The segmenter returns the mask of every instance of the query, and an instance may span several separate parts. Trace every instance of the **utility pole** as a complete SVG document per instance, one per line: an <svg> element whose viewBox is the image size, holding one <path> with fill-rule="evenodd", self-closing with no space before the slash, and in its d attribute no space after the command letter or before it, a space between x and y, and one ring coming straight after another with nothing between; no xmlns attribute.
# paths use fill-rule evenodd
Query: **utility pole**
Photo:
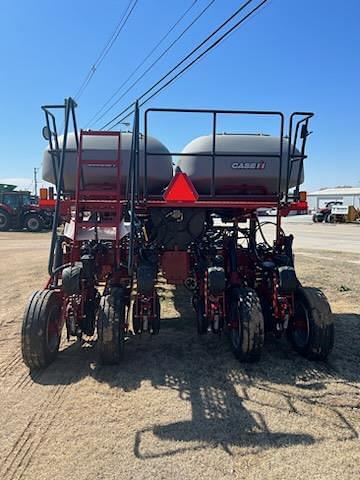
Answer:
<svg viewBox="0 0 360 480"><path fill-rule="evenodd" d="M37 196L37 174L38 168L34 168L34 189L35 193L34 191L36 198Z"/></svg>

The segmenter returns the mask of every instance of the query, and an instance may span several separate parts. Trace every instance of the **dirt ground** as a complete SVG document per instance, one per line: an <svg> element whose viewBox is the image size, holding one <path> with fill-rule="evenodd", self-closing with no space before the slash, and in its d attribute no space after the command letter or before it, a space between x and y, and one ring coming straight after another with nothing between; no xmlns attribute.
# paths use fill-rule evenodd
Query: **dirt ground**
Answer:
<svg viewBox="0 0 360 480"><path fill-rule="evenodd" d="M90 341L82 344L63 341L58 359L46 371L30 376L21 359L19 333L24 306L30 293L45 284L49 234L1 233L0 238L0 332L0 476L2 480L127 479L211 479L360 479L360 301L359 253L340 253L296 247L297 272L304 284L323 288L331 303L336 323L336 341L334 350L327 363L312 363L296 355L284 340L267 339L262 359L257 365L241 365L233 357L225 337L197 337L188 295L182 290L161 284L163 320L160 335L132 338L127 342L125 361L119 367L101 367L97 364L95 345Z"/></svg>

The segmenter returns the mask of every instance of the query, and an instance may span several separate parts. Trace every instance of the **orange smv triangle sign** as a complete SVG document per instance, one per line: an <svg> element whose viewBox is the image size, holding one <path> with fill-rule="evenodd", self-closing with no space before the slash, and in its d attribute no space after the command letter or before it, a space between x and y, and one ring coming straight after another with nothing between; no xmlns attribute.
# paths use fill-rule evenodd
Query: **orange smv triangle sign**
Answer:
<svg viewBox="0 0 360 480"><path fill-rule="evenodd" d="M163 196L164 200L168 202L195 202L198 198L198 194L195 189L190 179L184 172L178 171L173 178L167 188Z"/></svg>

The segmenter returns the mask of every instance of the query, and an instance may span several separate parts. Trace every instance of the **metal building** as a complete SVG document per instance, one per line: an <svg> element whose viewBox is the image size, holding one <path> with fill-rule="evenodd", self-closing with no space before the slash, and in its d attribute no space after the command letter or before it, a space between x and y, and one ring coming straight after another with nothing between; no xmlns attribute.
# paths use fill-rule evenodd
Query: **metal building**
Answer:
<svg viewBox="0 0 360 480"><path fill-rule="evenodd" d="M328 202L335 201L340 201L344 205L352 205L357 208L360 208L360 187L349 187L347 188L329 188L309 193L307 194L309 209L311 210L315 210L319 208L323 208Z"/></svg>

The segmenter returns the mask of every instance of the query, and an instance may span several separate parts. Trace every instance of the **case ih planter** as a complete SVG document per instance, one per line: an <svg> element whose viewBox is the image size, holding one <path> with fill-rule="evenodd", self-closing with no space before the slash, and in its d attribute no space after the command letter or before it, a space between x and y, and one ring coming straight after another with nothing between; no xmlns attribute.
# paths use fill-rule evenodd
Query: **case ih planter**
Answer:
<svg viewBox="0 0 360 480"><path fill-rule="evenodd" d="M63 326L66 326L68 337L97 334L99 361L105 364L118 363L123 356L125 339L129 334L160 333L161 304L156 288L158 275L162 275L171 284L185 284L192 296L198 333L205 334L228 332L234 355L241 361L255 361L260 358L266 332L287 336L297 352L310 359L325 359L332 350L334 335L332 314L326 298L319 289L302 287L295 274L292 247L293 237L285 235L281 227L281 216L288 214L292 202L300 200L299 187L303 180L303 166L310 113L294 113L290 116L288 137L284 131L285 116L279 112L149 109L144 114L144 136L139 133L139 110L136 105L131 145L127 134L116 132L77 131L74 102L69 98L64 105L43 107L46 117L52 172L58 191L49 261L49 279L45 288L31 297L24 316L22 335L23 359L30 369L47 366L56 356ZM170 153L165 146L148 135L150 117L155 110L156 115L191 113L212 116L212 135L194 140L181 152ZM279 132L278 137L219 135L216 130L217 119L223 115L272 117L278 119ZM276 237L272 245L267 242L256 214L257 208L277 208ZM65 108L65 130L62 139L58 138L53 109ZM177 157L177 167L172 178L166 179L170 161ZM70 149L67 144L70 119L74 127ZM59 219L64 223L63 232L56 231ZM74 150L78 156L74 165Z"/></svg>

